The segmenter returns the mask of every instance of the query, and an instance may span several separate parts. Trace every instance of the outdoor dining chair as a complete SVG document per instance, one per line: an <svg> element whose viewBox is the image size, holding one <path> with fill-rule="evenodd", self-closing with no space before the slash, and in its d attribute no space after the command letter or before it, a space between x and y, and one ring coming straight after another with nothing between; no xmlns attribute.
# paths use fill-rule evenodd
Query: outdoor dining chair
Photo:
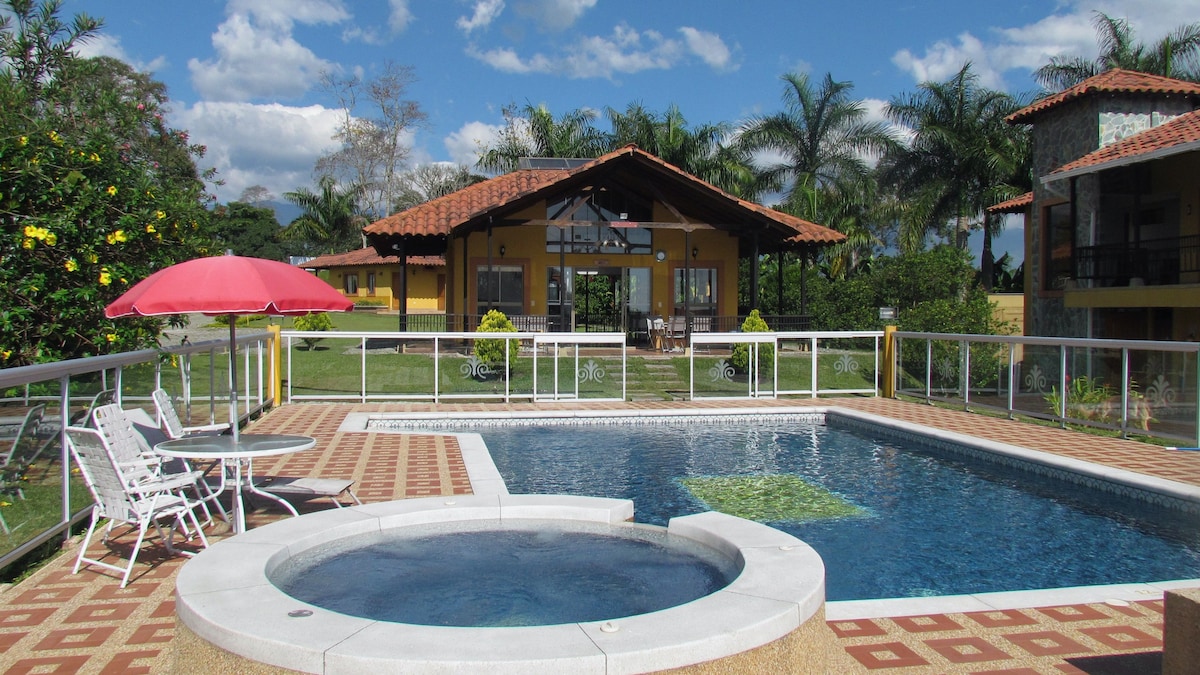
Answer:
<svg viewBox="0 0 1200 675"><path fill-rule="evenodd" d="M192 435L202 434L213 435L226 432L230 429L229 423L219 423L203 425L184 426L176 410L169 394L163 388L158 388L151 393L156 409L158 426L173 440Z"/></svg>
<svg viewBox="0 0 1200 675"><path fill-rule="evenodd" d="M45 413L46 404L38 404L28 410L10 445L0 456L0 493L11 494L21 499L25 498L21 484L25 471L34 460L41 454L52 439L46 437L42 429L43 418ZM8 531L5 524L4 531Z"/></svg>
<svg viewBox="0 0 1200 675"><path fill-rule="evenodd" d="M98 566L122 573L121 588L126 586L149 527L153 525L169 553L194 557L192 552L176 549L171 543L176 529L186 529L185 520L190 519L203 546L207 549L208 543L193 509L198 503L179 494L169 482L155 478L136 464L125 465L116 458L100 431L88 428L71 426L66 429L69 449L95 501L90 524L80 548L72 574L76 574L84 564ZM102 540L107 543L115 525L124 523L139 531L126 565L122 566L87 556L87 551L100 519L109 518ZM164 535L161 522L164 518L172 521L168 532Z"/></svg>
<svg viewBox="0 0 1200 675"><path fill-rule="evenodd" d="M170 460L153 452L152 443L167 439L160 431L161 438L146 438L145 434L159 430L150 426L147 431L139 431L129 411L125 411L119 404L109 404L97 408L93 413L93 424L103 437L116 459L130 476L162 483L183 496L191 492L204 512L207 525L212 525L213 519L209 504L213 505L226 523L230 519L217 499L218 494L212 490L204 478L205 472L193 469L185 460ZM139 410L146 422L150 422L149 417Z"/></svg>

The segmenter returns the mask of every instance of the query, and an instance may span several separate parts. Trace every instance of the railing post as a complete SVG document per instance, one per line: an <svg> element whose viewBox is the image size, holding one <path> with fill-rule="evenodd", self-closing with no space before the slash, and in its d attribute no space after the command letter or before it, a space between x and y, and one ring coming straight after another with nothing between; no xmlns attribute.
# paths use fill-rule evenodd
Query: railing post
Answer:
<svg viewBox="0 0 1200 675"><path fill-rule="evenodd" d="M1059 409L1060 423L1060 428L1066 428L1067 395L1067 368L1066 345L1060 345L1060 382L1061 392Z"/></svg>
<svg viewBox="0 0 1200 675"><path fill-rule="evenodd" d="M1015 342L1008 342L1009 357L1008 360L1008 386L1007 407L1008 417L1010 420L1014 419L1015 391L1016 385L1014 381L1015 375Z"/></svg>
<svg viewBox="0 0 1200 675"><path fill-rule="evenodd" d="M1122 356L1122 382L1121 403L1122 407L1121 422L1121 438L1128 438L1128 409L1130 389L1129 366L1129 349L1124 346L1121 350Z"/></svg>
<svg viewBox="0 0 1200 675"><path fill-rule="evenodd" d="M932 339L927 337L926 362L926 369L925 378L926 382L925 391L925 397L927 405L931 403L932 371Z"/></svg>
<svg viewBox="0 0 1200 675"><path fill-rule="evenodd" d="M969 407L970 401L969 397L970 383L970 356L969 341L963 339L960 343L962 371L960 380L962 383L964 410L969 412Z"/></svg>
<svg viewBox="0 0 1200 675"><path fill-rule="evenodd" d="M884 336L882 364L883 368L882 378L883 388L883 397L888 398L896 398L896 385L899 367L895 345L897 327L893 325L884 326Z"/></svg>

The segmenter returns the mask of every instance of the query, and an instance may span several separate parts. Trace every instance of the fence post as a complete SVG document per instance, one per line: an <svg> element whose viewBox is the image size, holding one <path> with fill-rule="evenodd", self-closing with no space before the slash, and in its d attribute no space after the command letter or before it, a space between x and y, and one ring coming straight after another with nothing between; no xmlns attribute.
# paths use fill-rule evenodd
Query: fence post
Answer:
<svg viewBox="0 0 1200 675"><path fill-rule="evenodd" d="M898 369L896 362L895 345L895 334L898 326L890 325L884 327L883 362L883 372L882 376L883 394L884 398L895 398L896 392L896 380Z"/></svg>
<svg viewBox="0 0 1200 675"><path fill-rule="evenodd" d="M273 406L279 406L282 402L282 391L281 348L282 344L281 337L281 326L277 324L268 324L267 329L270 336L268 357L270 365L269 369L270 375L269 390Z"/></svg>

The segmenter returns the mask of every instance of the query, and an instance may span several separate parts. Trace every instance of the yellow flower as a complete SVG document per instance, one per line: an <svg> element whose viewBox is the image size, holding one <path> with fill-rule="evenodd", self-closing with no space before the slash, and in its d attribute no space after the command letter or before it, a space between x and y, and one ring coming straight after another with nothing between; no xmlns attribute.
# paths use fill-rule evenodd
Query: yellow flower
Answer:
<svg viewBox="0 0 1200 675"><path fill-rule="evenodd" d="M30 160L32 164L37 165L40 163L40 157L36 156L35 156Z"/></svg>
<svg viewBox="0 0 1200 675"><path fill-rule="evenodd" d="M127 241L127 238L123 230L118 230L106 236L107 242L111 245Z"/></svg>
<svg viewBox="0 0 1200 675"><path fill-rule="evenodd" d="M65 269L69 272L73 272L78 270L79 266L77 262L73 259L68 259L64 264Z"/></svg>
<svg viewBox="0 0 1200 675"><path fill-rule="evenodd" d="M19 145L23 147L27 145L29 139L25 136L20 136L18 140Z"/></svg>
<svg viewBox="0 0 1200 675"><path fill-rule="evenodd" d="M94 263L98 262L98 257L97 255L93 253L89 253L87 257L87 258L89 262L94 264Z"/></svg>
<svg viewBox="0 0 1200 675"><path fill-rule="evenodd" d="M109 333L105 336L107 341L111 343L116 341L117 337L117 335L113 333Z"/></svg>
<svg viewBox="0 0 1200 675"><path fill-rule="evenodd" d="M155 233L156 229L154 225L152 224L147 224L145 228L146 233Z"/></svg>
<svg viewBox="0 0 1200 675"><path fill-rule="evenodd" d="M96 153L94 152L89 155L89 160L93 162L100 162L101 160L100 156Z"/></svg>
<svg viewBox="0 0 1200 675"><path fill-rule="evenodd" d="M47 134L51 141L60 146L63 144L63 141L56 131L52 130Z"/></svg>
<svg viewBox="0 0 1200 675"><path fill-rule="evenodd" d="M22 247L26 249L33 249L35 245L34 239L27 238L22 241Z"/></svg>
<svg viewBox="0 0 1200 675"><path fill-rule="evenodd" d="M101 269L98 280L100 284L106 286L111 284L112 280L112 276L110 271L106 267Z"/></svg>
<svg viewBox="0 0 1200 675"><path fill-rule="evenodd" d="M7 507L13 505L9 502L5 501L0 501L0 507Z"/></svg>
<svg viewBox="0 0 1200 675"><path fill-rule="evenodd" d="M47 245L51 246L55 246L57 242L57 234L50 232L43 238Z"/></svg>
<svg viewBox="0 0 1200 675"><path fill-rule="evenodd" d="M108 195L113 196L117 193L117 189L116 186L110 185L107 189L106 191Z"/></svg>
<svg viewBox="0 0 1200 675"><path fill-rule="evenodd" d="M24 235L27 237L35 237L38 230L38 228L32 225L27 225L24 229Z"/></svg>
<svg viewBox="0 0 1200 675"><path fill-rule="evenodd" d="M5 350L1 352L0 353L0 357L1 357L5 360L9 359L11 357L12 351L10 350Z"/></svg>
<svg viewBox="0 0 1200 675"><path fill-rule="evenodd" d="M160 210L156 210L156 218L160 220L164 219L166 215L164 211Z"/></svg>

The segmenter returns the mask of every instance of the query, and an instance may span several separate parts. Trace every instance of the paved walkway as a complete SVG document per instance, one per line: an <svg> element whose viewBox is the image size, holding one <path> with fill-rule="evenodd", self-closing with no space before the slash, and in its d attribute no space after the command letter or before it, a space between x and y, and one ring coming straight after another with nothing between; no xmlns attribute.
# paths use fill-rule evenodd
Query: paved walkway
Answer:
<svg viewBox="0 0 1200 675"><path fill-rule="evenodd" d="M830 620L830 625L863 672L912 673L1158 673L1162 634L1162 596L1114 602L1059 602L1031 597L1026 605L994 611L946 612L914 615ZM160 547L144 548L130 585L122 590L113 574L90 567L72 576L73 550L69 550L26 580L0 593L0 673L161 673L169 666L174 628L173 579L184 559L162 557ZM459 412L549 409L554 405L296 404L275 409L251 425L250 431L299 433L317 437L316 450L256 463L256 473L353 478L360 498L367 502L424 496L470 493L470 486L456 442L447 437L337 431L346 415L353 412ZM558 406L565 408L640 410L677 408L792 407L836 405L1137 471L1200 486L1200 453L1171 452L1149 445L887 399L848 398L844 399L697 403L647 402ZM248 516L252 528L281 517L279 511L261 503ZM125 557L131 536L114 539L113 557ZM304 509L329 508L318 499ZM213 537L222 537L219 524L211 528ZM94 554L103 554L105 546L95 545Z"/></svg>

